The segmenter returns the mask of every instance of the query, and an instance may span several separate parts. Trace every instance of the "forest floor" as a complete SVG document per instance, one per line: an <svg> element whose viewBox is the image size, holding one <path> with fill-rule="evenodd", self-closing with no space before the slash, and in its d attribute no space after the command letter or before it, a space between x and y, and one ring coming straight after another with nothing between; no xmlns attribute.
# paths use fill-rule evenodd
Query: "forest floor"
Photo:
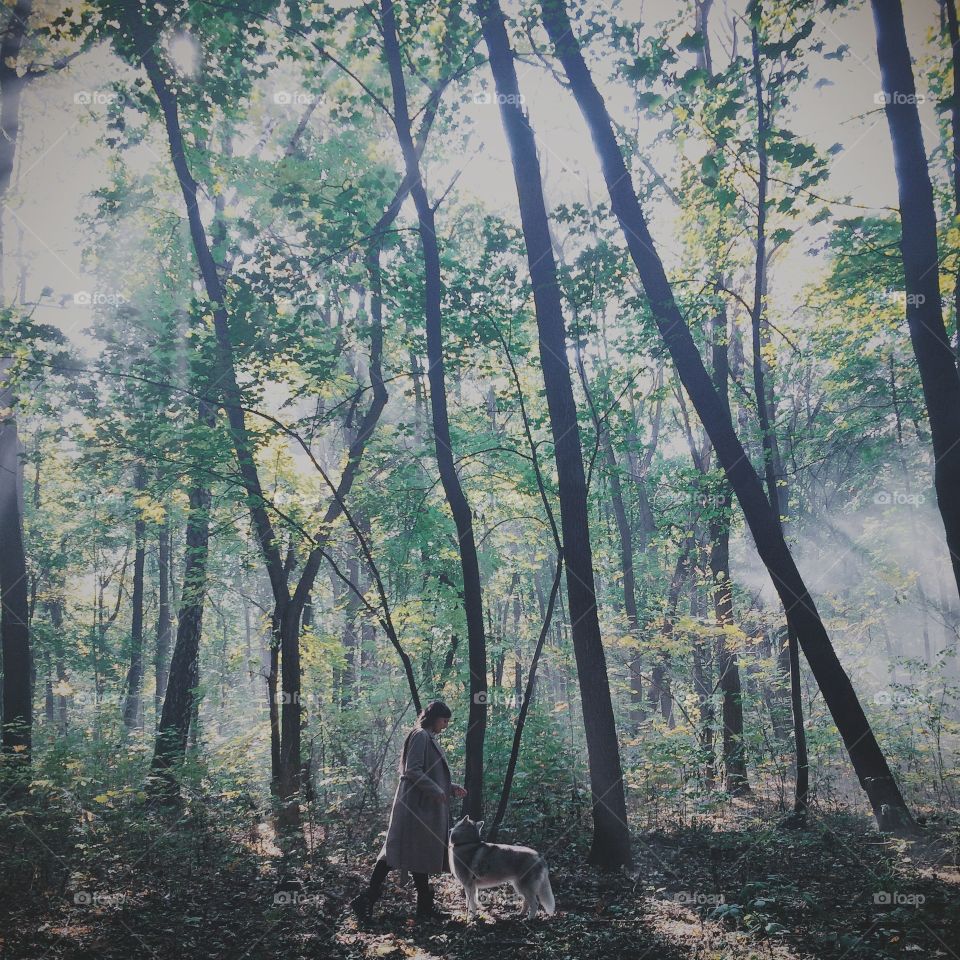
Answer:
<svg viewBox="0 0 960 960"><path fill-rule="evenodd" d="M279 873L282 861L268 824L252 822L242 835L187 809L176 818L118 804L94 816L82 816L67 838L38 811L8 817L0 841L17 845L0 853L0 957L21 960L144 958L332 958L446 958L450 960L568 958L679 960L683 958L826 958L960 957L960 889L956 827L942 820L926 825L923 839L908 844L879 835L864 818L847 815L816 816L805 830L781 828L772 812L752 803L698 826L634 833L634 865L628 873L600 873L584 866L585 847L562 833L538 843L549 860L558 913L531 921L517 917L518 901L510 888L484 891L479 921L465 921L462 892L449 875L434 879L447 920L418 925L413 922L414 892L391 874L373 920L359 926L346 904L362 888L371 865L371 851L335 849L332 839L319 844L317 856L284 881Z"/></svg>

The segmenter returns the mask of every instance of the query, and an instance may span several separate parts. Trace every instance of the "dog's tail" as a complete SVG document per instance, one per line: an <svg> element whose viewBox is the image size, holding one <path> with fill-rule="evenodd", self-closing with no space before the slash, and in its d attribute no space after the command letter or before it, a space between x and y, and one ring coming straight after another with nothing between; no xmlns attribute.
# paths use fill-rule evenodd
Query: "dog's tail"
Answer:
<svg viewBox="0 0 960 960"><path fill-rule="evenodd" d="M548 868L545 861L541 858L541 868L539 881L537 887L537 897L541 905L548 915L553 915L555 911L555 900L550 881Z"/></svg>

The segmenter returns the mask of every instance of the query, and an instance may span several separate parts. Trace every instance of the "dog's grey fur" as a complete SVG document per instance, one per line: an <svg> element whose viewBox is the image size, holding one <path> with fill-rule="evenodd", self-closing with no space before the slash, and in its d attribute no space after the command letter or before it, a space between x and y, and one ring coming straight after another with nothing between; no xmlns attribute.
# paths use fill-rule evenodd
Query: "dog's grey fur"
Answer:
<svg viewBox="0 0 960 960"><path fill-rule="evenodd" d="M528 847L483 842L480 832L484 821L474 821L465 816L454 825L450 833L449 850L449 861L452 873L464 888L468 913L472 920L479 910L478 889L509 883L524 900L524 911L531 920L536 916L539 903L549 915L555 912L555 903L546 862L540 854Z"/></svg>

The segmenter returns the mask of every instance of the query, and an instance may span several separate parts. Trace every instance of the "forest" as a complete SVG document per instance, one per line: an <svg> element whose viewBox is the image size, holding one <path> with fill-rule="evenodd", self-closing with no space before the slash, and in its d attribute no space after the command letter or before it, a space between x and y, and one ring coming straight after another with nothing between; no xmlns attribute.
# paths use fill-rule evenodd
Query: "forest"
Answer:
<svg viewBox="0 0 960 960"><path fill-rule="evenodd" d="M21 960L199 957L589 960L960 958L960 22L954 0L3 0L0 24L0 957Z"/></svg>

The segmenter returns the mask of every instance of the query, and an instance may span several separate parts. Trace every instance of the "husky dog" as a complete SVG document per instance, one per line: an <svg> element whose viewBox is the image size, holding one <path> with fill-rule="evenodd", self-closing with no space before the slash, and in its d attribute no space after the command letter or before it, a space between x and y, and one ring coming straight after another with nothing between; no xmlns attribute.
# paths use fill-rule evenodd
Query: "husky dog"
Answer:
<svg viewBox="0 0 960 960"><path fill-rule="evenodd" d="M474 919L479 909L477 889L510 883L516 892L524 898L524 910L530 920L536 916L539 903L550 916L555 912L555 903L546 862L540 854L528 847L483 842L480 832L484 821L474 821L465 816L454 825L450 833L449 850L449 862L452 872L464 889L469 917Z"/></svg>

